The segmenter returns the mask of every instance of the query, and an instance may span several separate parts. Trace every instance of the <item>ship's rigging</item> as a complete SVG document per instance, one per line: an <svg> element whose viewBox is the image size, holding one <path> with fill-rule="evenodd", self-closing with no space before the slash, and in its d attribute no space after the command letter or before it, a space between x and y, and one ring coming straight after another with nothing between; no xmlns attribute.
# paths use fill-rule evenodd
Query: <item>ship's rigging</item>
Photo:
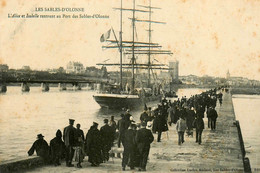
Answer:
<svg viewBox="0 0 260 173"><path fill-rule="evenodd" d="M131 69L132 73L132 77L131 92L132 94L134 92L135 84L135 69L147 69L148 77L148 88L151 84L151 73L153 69L158 70L156 69L163 70L171 70L164 64L156 64L152 63L152 55L172 55L173 53L169 50L163 50L161 44L152 42L152 24L166 24L165 22L157 21L152 20L152 16L153 10L157 10L161 8L156 7L152 7L151 0L149 0L149 6L143 5L139 5L137 6L144 9L137 9L135 4L136 0L133 0L133 8L123 8L123 0L121 0L121 4L120 8L113 8L120 11L120 22L119 41L117 38L115 32L112 27L113 33L115 37L115 40L107 39L105 41L110 43L110 45L102 46L102 48L109 49L118 49L120 53L120 63L101 63L96 65L115 66L120 66L120 90L124 89L122 85L123 76L123 69ZM132 40L123 40L123 11L128 11L132 12L132 17L128 19L130 19L132 23ZM148 41L135 41L135 37L137 33L136 30L136 22L141 22L148 23ZM136 55L147 55L147 63L136 63ZM148 19L138 19L136 13L148 13ZM131 57L130 63L123 63L123 55L130 55Z"/></svg>

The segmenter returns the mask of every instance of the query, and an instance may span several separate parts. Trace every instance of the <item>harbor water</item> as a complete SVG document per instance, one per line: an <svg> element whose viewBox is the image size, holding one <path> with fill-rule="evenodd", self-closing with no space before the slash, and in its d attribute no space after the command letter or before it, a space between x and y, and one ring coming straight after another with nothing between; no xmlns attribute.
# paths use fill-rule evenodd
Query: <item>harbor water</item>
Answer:
<svg viewBox="0 0 260 173"><path fill-rule="evenodd" d="M250 159L251 168L253 168L252 171L257 168L258 172L260 167L260 134L259 136L260 130L260 96L252 95L253 96L247 95L233 95L233 99L232 97L236 119L239 120L243 138L245 148L246 152L246 156Z"/></svg>
<svg viewBox="0 0 260 173"><path fill-rule="evenodd" d="M30 93L22 93L20 87L8 87L7 93L0 95L0 162L15 160L27 157L27 152L36 138L37 134L42 133L48 143L54 137L57 130L59 129L63 131L63 128L68 125L68 119L71 118L75 119L75 124L80 123L85 135L94 121L99 122L99 127L103 125L103 119L114 115L116 120L118 120L120 116L121 111L114 111L107 109L101 109L99 105L95 102L92 96L95 92L86 90L78 91L59 91L58 88L52 87L49 92L41 92L40 87L31 87ZM257 155L260 150L260 137L257 132L260 130L260 119L259 115L260 109L260 96L234 96L233 100L236 116L240 122L245 144L247 155L250 159L252 168L260 167L260 160ZM192 95L205 91L205 89L180 89L176 92L179 97L184 96L190 97ZM138 121L141 110L132 110L131 113L136 121ZM150 104L147 106L156 106L156 102Z"/></svg>

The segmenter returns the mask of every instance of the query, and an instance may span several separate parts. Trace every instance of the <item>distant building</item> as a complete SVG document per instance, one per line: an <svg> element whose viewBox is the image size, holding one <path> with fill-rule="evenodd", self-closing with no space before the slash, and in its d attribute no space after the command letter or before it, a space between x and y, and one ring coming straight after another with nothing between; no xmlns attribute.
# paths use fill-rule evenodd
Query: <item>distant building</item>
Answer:
<svg viewBox="0 0 260 173"><path fill-rule="evenodd" d="M230 79L230 74L228 69L226 76L226 79Z"/></svg>
<svg viewBox="0 0 260 173"><path fill-rule="evenodd" d="M85 69L82 63L78 62L72 62L70 61L67 65L66 69L66 73L69 73L80 74L85 72Z"/></svg>
<svg viewBox="0 0 260 173"><path fill-rule="evenodd" d="M7 72L9 70L9 66L6 64L0 64L0 72Z"/></svg>
<svg viewBox="0 0 260 173"><path fill-rule="evenodd" d="M30 71L31 70L30 66L24 66L23 65L22 70L26 71Z"/></svg>
<svg viewBox="0 0 260 173"><path fill-rule="evenodd" d="M173 80L178 80L179 78L179 61L175 60L177 61L170 61L169 64L169 68L172 70L169 70L170 76L171 76Z"/></svg>

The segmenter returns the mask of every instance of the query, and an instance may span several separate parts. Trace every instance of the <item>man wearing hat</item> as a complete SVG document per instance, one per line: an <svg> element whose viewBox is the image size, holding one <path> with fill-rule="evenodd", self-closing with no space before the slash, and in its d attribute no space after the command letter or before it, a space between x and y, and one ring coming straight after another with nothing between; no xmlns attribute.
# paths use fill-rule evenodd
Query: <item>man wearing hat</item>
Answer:
<svg viewBox="0 0 260 173"><path fill-rule="evenodd" d="M43 158L44 158L45 161L48 161L49 157L49 148L48 143L42 138L45 137L41 134L38 134L37 136L37 140L34 142L32 146L28 152L29 157L30 156L33 155L35 149L36 151L37 156L39 156Z"/></svg>
<svg viewBox="0 0 260 173"><path fill-rule="evenodd" d="M69 126L65 127L64 130L63 134L63 138L66 148L66 166L69 167L73 167L74 165L72 164L72 160L74 155L74 151L73 147L75 142L75 133L76 129L73 127L74 123L75 120L73 119L69 119Z"/></svg>
<svg viewBox="0 0 260 173"><path fill-rule="evenodd" d="M146 171L146 166L149 153L150 148L150 144L153 142L154 138L152 133L151 130L146 129L146 124L147 123L143 122L141 124L141 129L138 130L136 134L135 139L137 146L138 151L140 155L140 158L139 171Z"/></svg>
<svg viewBox="0 0 260 173"><path fill-rule="evenodd" d="M112 127L108 125L108 119L104 119L104 123L105 125L101 127L100 131L101 135L102 145L103 161L105 162L109 160L109 150L110 152L112 145L113 147L114 131Z"/></svg>

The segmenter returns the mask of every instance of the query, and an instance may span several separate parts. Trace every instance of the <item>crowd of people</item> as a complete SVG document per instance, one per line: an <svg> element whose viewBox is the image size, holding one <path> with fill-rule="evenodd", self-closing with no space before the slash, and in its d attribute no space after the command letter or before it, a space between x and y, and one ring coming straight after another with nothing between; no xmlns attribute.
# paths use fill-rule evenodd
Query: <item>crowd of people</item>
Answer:
<svg viewBox="0 0 260 173"><path fill-rule="evenodd" d="M33 144L28 153L29 156L34 154L35 149L37 155L42 157L47 163L51 163L58 167L60 164L61 160L65 158L67 167L73 167L73 157L77 163L77 167L81 168L83 159L87 156L91 166L98 166L102 163L107 162L111 156L114 157L115 155L111 150L112 147L116 145L120 148L122 143L124 150L123 149L122 168L123 172L128 165L132 171L137 168L141 171L145 171L150 149L150 145L154 140L153 133L158 133L157 138L157 142L161 142L161 134L169 130L169 126L176 125L176 131L178 134L178 146L185 142L184 137L186 132L187 136L193 136L193 130L195 127L196 135L196 143L201 144L202 142L202 133L204 129L204 114L206 113L208 120L208 126L213 132L216 128L216 122L218 115L217 111L215 109L218 99L221 106L222 102L222 93L217 93L217 89L213 89L190 97L190 98L183 97L173 102L164 98L158 105L157 107L152 108L145 105L144 110L141 114L139 123L136 122L128 109L123 108L120 118L117 123L112 115L110 120L104 118L104 125L98 130L98 123L94 122L88 131L85 138L83 130L80 129L80 124L77 124L75 129L73 119L69 119L69 125L64 128L63 135L61 131L57 129L56 137L51 140L49 146L42 134L37 135L37 139ZM117 157L121 157L120 153L118 153Z"/></svg>

